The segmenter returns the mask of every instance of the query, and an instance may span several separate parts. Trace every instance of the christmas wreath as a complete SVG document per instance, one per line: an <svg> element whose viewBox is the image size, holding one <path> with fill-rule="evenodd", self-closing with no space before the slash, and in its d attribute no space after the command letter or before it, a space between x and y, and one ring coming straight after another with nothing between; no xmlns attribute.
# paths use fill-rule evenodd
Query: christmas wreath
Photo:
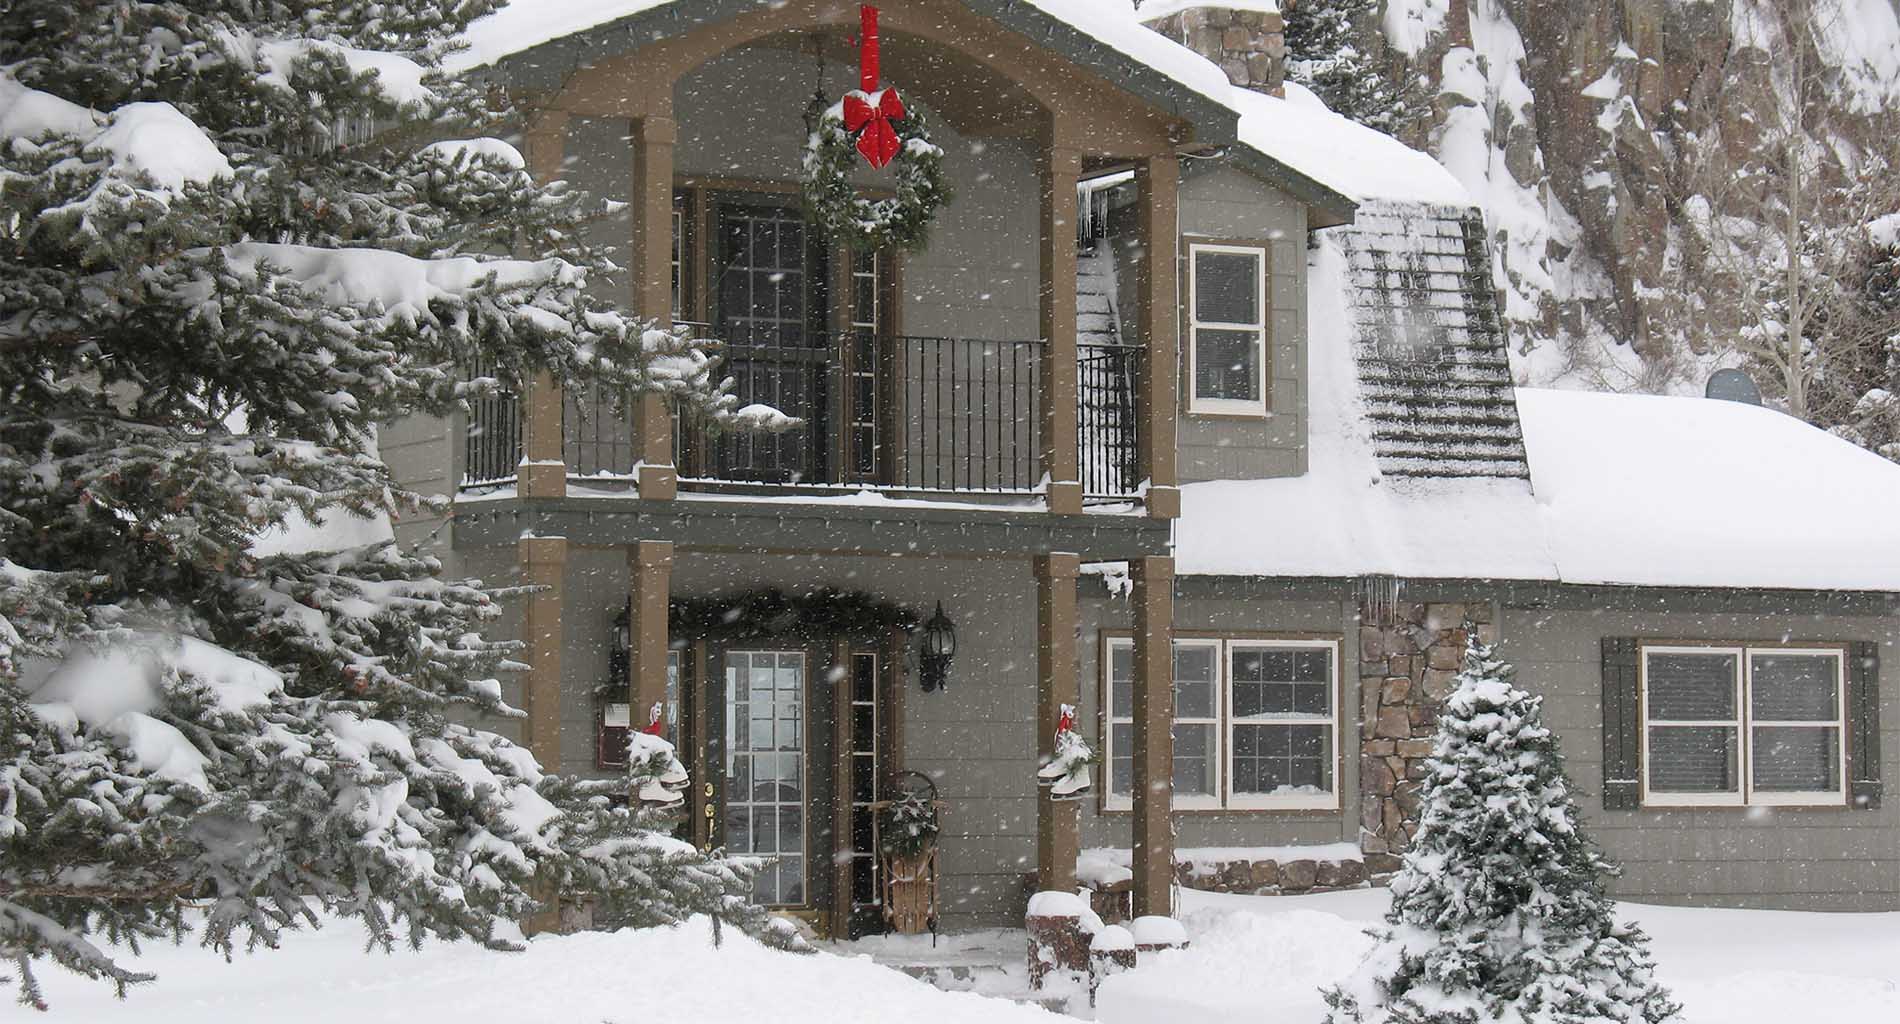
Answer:
<svg viewBox="0 0 1900 1024"><path fill-rule="evenodd" d="M862 252L893 248L914 251L922 249L937 210L950 200L950 192L943 173L944 150L932 143L923 114L907 110L893 89L872 92L854 90L838 103L827 105L821 97L814 97L810 120L812 127L804 159L803 203L809 220L827 236ZM861 152L875 166L891 163L897 191L894 197L879 199L862 198L849 178ZM902 137L897 132L897 121L906 129Z"/></svg>

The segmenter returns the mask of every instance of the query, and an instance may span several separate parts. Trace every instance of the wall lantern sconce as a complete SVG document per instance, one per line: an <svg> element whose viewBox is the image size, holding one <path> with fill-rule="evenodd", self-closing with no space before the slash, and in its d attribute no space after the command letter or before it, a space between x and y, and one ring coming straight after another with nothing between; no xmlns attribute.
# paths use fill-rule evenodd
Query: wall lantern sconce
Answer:
<svg viewBox="0 0 1900 1024"><path fill-rule="evenodd" d="M956 652L957 642L955 626L945 614L940 600L933 615L923 624L919 656L920 679L923 690L927 693L946 689L949 666Z"/></svg>

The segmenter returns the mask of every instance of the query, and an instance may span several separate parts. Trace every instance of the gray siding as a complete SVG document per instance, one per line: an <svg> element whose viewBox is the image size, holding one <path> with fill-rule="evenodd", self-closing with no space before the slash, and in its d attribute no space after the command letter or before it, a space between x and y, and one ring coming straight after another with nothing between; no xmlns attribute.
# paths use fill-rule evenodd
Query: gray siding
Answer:
<svg viewBox="0 0 1900 1024"><path fill-rule="evenodd" d="M948 155L945 166L955 200L938 216L927 251L905 258L902 327L907 334L988 339L1032 339L1038 337L1040 268L1037 252L1040 191L1033 152L1027 143L1003 139L966 140L939 116L931 119L932 138ZM674 96L680 135L675 164L682 175L796 183L806 139L802 119L814 84L815 68L807 56L756 48L722 55L681 79ZM855 85L855 69L832 63L826 91L834 99ZM581 183L608 194L625 194L628 172L624 161L613 172L619 193L598 189L591 177ZM857 179L865 184L890 186L890 174L861 168ZM743 93L730 88L734 80L750 83Z"/></svg>
<svg viewBox="0 0 1900 1024"><path fill-rule="evenodd" d="M1306 472L1307 398L1306 208L1266 183L1225 165L1185 160L1179 216L1183 236L1270 242L1271 258L1269 297L1270 414L1263 420L1199 417L1182 412L1179 434L1179 473L1183 482L1292 476ZM1180 283L1184 303L1188 292L1185 272ZM1182 408L1186 408L1186 380Z"/></svg>
<svg viewBox="0 0 1900 1024"><path fill-rule="evenodd" d="M453 496L460 477L458 452L455 440L460 433L451 431L449 417L411 416L383 426L378 432L378 445L381 456L390 469L392 480L398 488L429 496ZM404 548L419 545L422 551L440 556L451 550L452 526L445 523L445 517L419 512L395 521L395 538Z"/></svg>
<svg viewBox="0 0 1900 1024"><path fill-rule="evenodd" d="M1777 808L1607 811L1602 806L1600 640L1604 637L1710 640L1874 641L1881 644L1882 777L1891 791L1900 773L1900 620L1872 617L1524 610L1506 607L1502 617L1503 652L1518 668L1520 685L1545 697L1546 721L1558 731L1593 836L1627 872L1612 888L1618 896L1639 901L1800 909L1900 910L1900 803L1889 798L1881 810Z"/></svg>

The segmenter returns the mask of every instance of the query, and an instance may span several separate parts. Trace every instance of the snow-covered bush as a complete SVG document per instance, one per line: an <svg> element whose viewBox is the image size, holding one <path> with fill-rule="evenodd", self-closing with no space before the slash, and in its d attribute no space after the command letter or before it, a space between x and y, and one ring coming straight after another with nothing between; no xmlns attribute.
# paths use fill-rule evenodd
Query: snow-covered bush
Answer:
<svg viewBox="0 0 1900 1024"><path fill-rule="evenodd" d="M19 1L0 6L0 956L14 964L23 1001L40 1002L30 965L43 958L121 986L143 979L95 941L154 939L182 931L189 907L206 908L206 943L225 953L317 919L311 902L362 920L378 945L435 935L507 946L538 892L591 893L618 919L655 924L706 911L750 926L750 862L713 859L657 831L627 802L628 781L584 782L547 775L523 747L465 722L510 715L499 680L516 646L482 636L509 590L440 579L440 564L382 540L325 552L281 541L285 526L359 515L370 521L424 500L397 489L373 442L375 425L408 413L445 414L544 374L562 383L664 391L716 420L733 412L704 352L590 295L586 280L611 265L579 229L606 205L528 176L515 149L486 135L513 113L436 71L456 34L495 0Z"/></svg>
<svg viewBox="0 0 1900 1024"><path fill-rule="evenodd" d="M1473 636L1454 692L1447 698L1422 787L1419 831L1391 885L1392 905L1374 947L1356 973L1326 993L1329 1024L1599 1024L1668 1021L1678 1010L1654 979L1645 935L1635 927L1618 925L1603 883L1615 870L1582 832L1554 734L1541 723L1541 700L1512 685L1512 669Z"/></svg>

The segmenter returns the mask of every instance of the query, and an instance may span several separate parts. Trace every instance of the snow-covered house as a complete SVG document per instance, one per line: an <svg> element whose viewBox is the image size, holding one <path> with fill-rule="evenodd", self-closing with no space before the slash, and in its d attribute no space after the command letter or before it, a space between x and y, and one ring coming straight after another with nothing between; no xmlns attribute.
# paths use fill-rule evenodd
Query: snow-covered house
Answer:
<svg viewBox="0 0 1900 1024"><path fill-rule="evenodd" d="M383 453L408 486L455 496L450 519L399 524L461 571L546 585L522 609L524 740L544 762L579 772L610 767L625 729L659 718L693 773L688 827L698 843L777 857L759 895L837 934L878 926L874 808L899 770L927 774L946 806L940 856L946 927L1017 922L1033 889L1129 888L1136 913L1167 913L1177 851L1210 884L1293 889L1358 884L1391 870L1413 824L1412 781L1466 626L1500 638L1563 735L1630 896L1789 905L1900 906L1900 812L1881 806L1881 721L1900 723L1890 646L1900 629L1900 469L1774 412L1713 401L1528 392L1512 388L1481 223L1462 187L1431 160L1313 104L1236 89L1220 69L1099 0L891 0L881 5L883 78L930 119L954 195L919 252L853 253L823 242L798 209L809 96L839 97L855 83L858 5L821 0L543 0L477 22L461 67L522 99L529 168L627 202L615 232L639 313L698 324L721 341L741 395L803 419L786 434L705 436L652 400L621 416L596 397L537 390L455 422L407 420L384 433ZM1036 780L1067 704L1103 760L1088 800L1058 802ZM932 649L955 629L947 671Z"/></svg>

